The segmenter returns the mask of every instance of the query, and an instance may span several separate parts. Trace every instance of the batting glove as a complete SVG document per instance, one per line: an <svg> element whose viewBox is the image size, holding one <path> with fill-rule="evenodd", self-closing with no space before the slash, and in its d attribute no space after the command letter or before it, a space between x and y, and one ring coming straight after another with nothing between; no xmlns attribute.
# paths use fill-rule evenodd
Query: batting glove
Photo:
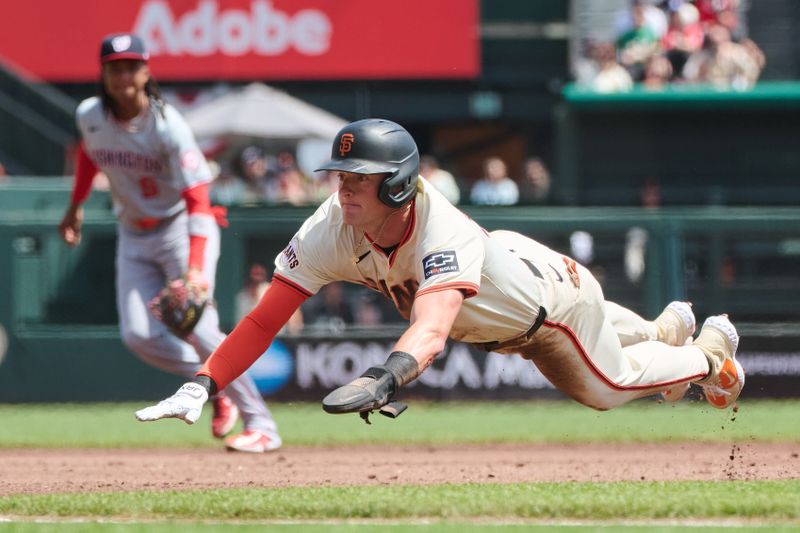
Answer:
<svg viewBox="0 0 800 533"><path fill-rule="evenodd" d="M200 417L204 403L208 400L208 392L204 387L194 382L188 382L183 385L175 394L153 406L142 409L135 413L136 418L140 421L152 421L164 418L178 418L183 420L188 424L194 424Z"/></svg>
<svg viewBox="0 0 800 533"><path fill-rule="evenodd" d="M416 378L420 372L419 365L413 356L405 352L395 351L390 355L385 364L369 368L357 379L332 391L323 400L323 409L330 414L352 413L362 413L382 408L390 402L398 389Z"/></svg>

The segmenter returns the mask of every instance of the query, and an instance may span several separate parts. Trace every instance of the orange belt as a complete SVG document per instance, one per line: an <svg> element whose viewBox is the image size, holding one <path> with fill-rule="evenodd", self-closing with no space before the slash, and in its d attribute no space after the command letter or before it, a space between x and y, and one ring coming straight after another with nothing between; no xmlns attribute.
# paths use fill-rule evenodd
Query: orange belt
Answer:
<svg viewBox="0 0 800 533"><path fill-rule="evenodd" d="M134 221L134 225L137 229L142 230L150 230L160 225L163 219L152 217L144 217Z"/></svg>

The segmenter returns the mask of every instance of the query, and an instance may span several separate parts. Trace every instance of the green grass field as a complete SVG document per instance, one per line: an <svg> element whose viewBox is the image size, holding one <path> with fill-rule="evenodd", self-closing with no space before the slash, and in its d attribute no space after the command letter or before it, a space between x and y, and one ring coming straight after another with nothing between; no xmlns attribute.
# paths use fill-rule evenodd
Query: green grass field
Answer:
<svg viewBox="0 0 800 533"><path fill-rule="evenodd" d="M793 481L771 481L477 484L426 486L333 487L33 495L16 495L0 498L0 517L13 517L14 521L0 522L0 531L176 531L257 530L282 531L423 531L519 531L535 529L585 530L664 531L689 525L707 530L800 530L800 472ZM698 403L682 403L676 406L641 401L602 414L573 403L553 402L412 404L407 413L397 420L379 419L370 427L354 416L326 416L316 404L276 404L272 407L287 446L334 444L544 443L705 441L720 442L800 442L800 402L747 401L736 414L715 410ZM132 412L142 404L95 404L91 405L2 405L0 415L5 430L0 435L0 448L76 447L207 447L220 445L209 436L205 419L193 428L172 420L144 425L135 421Z"/></svg>
<svg viewBox="0 0 800 533"><path fill-rule="evenodd" d="M333 416L325 414L318 404L274 404L270 406L287 445L400 443L416 444L537 442L671 442L690 441L728 442L735 440L786 442L800 441L800 402L776 401L751 401L741 407L738 413L717 410L700 403L661 404L647 401L636 402L608 412L597 412L573 402L533 402L475 403L412 403L408 411L395 421L376 416L378 423L368 426L356 416ZM148 404L127 404L0 405L0 417L5 427L13 429L0 435L0 448L15 447L199 447L220 445L204 430L195 430L177 419L144 424L134 420L133 411ZM207 427L209 412L207 408L195 427Z"/></svg>

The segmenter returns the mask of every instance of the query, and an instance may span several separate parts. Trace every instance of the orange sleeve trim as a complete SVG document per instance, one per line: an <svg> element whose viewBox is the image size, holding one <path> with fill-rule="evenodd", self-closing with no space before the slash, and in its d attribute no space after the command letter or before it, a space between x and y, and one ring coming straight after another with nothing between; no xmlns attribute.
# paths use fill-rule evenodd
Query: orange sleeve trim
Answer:
<svg viewBox="0 0 800 533"><path fill-rule="evenodd" d="M189 253L189 269L193 269L202 271L204 264L204 255L207 239L205 236L191 235L189 237L190 242L189 244L190 248Z"/></svg>
<svg viewBox="0 0 800 533"><path fill-rule="evenodd" d="M234 329L207 360L197 375L204 375L213 379L220 391L247 370L268 348L276 335L306 298L294 290L280 283L272 283L257 305Z"/></svg>
<svg viewBox="0 0 800 533"><path fill-rule="evenodd" d="M465 298L469 298L478 294L479 286L475 284L462 282L451 282L431 286L416 292L415 297L416 298L423 294L441 291L443 290L458 289L463 290L465 294Z"/></svg>
<svg viewBox="0 0 800 533"><path fill-rule="evenodd" d="M83 204L90 195L92 183L99 170L95 163L91 160L86 152L83 142L80 142L77 149L76 156L75 180L71 197L71 203L75 205Z"/></svg>
<svg viewBox="0 0 800 533"><path fill-rule="evenodd" d="M212 214L209 193L209 187L207 183L203 183L186 189L181 192L181 195L186 202L188 214Z"/></svg>
<svg viewBox="0 0 800 533"><path fill-rule="evenodd" d="M297 284L282 276L278 274L273 274L273 281L279 282L298 292L306 298L313 296L313 294Z"/></svg>

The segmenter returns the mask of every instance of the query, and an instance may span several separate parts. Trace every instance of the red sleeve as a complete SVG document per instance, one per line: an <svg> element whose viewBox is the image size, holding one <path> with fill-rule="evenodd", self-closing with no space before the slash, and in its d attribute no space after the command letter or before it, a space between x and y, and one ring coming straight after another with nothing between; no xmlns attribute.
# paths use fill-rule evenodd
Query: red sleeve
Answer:
<svg viewBox="0 0 800 533"><path fill-rule="evenodd" d="M184 190L181 194L186 203L189 216L194 215L203 215L207 214L213 216L210 201L208 189L208 184L200 184L200 185ZM190 231L189 269L203 270L205 246L207 241L206 237L198 235L192 235Z"/></svg>
<svg viewBox="0 0 800 533"><path fill-rule="evenodd" d="M273 282L267 290L255 308L243 319L218 347L205 363L197 375L206 375L213 379L220 391L244 372L265 352L278 332L307 297L284 283Z"/></svg>
<svg viewBox="0 0 800 533"><path fill-rule="evenodd" d="M188 189L183 190L181 194L187 205L187 210L189 215L196 214L212 214L209 193L209 187L207 183L204 183Z"/></svg>
<svg viewBox="0 0 800 533"><path fill-rule="evenodd" d="M90 159L86 153L83 142L78 145L76 156L75 177L71 199L71 203L75 205L82 204L90 195L92 183L96 174L98 173L98 169L94 162Z"/></svg>

